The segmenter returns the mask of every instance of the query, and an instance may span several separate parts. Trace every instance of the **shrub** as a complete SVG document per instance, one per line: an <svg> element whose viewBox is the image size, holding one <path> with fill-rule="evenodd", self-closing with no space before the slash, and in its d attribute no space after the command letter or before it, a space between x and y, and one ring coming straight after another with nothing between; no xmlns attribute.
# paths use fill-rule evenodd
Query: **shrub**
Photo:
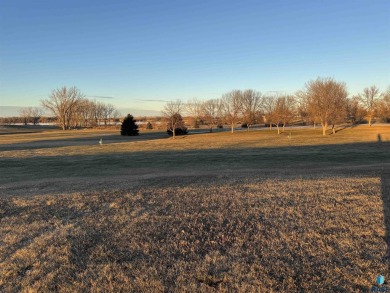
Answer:
<svg viewBox="0 0 390 293"><path fill-rule="evenodd" d="M153 129L153 126L149 121L146 126L146 129L150 129L148 130Z"/></svg>
<svg viewBox="0 0 390 293"><path fill-rule="evenodd" d="M121 130L120 131L121 135L132 136L134 136L139 135L138 124L137 126L136 121L132 115L128 114L124 119L121 126Z"/></svg>

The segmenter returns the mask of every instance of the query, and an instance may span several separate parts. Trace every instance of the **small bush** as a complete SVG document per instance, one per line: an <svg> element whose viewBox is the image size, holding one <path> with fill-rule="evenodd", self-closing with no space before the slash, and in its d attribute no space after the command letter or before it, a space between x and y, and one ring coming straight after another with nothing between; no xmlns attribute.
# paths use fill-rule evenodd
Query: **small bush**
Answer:
<svg viewBox="0 0 390 293"><path fill-rule="evenodd" d="M149 130L153 129L153 126L149 121L146 126L146 129L150 129Z"/></svg>
<svg viewBox="0 0 390 293"><path fill-rule="evenodd" d="M182 135L184 135L188 134L188 131L186 127L182 127L184 128L175 128L175 136ZM167 132L168 135L172 136L173 134L172 129L168 129Z"/></svg>

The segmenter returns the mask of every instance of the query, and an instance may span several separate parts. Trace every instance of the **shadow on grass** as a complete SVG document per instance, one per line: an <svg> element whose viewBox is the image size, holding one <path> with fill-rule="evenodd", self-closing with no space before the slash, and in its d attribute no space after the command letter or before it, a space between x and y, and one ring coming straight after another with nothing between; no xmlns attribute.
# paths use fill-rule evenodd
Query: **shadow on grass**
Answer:
<svg viewBox="0 0 390 293"><path fill-rule="evenodd" d="M194 171L199 172L205 171L218 173L226 171L239 172L248 169L261 173L274 172L282 174L295 171L337 167L342 168L355 167L348 172L365 172L365 166L390 163L390 143L386 142L379 143L360 143L329 145L256 148L235 148L200 150L115 152L92 155L53 156L42 156L22 158L0 158L0 184L37 180L61 178L78 178L100 176L111 176L132 174L136 175L139 170L146 170L150 174L161 172L177 171L183 174Z"/></svg>
<svg viewBox="0 0 390 293"><path fill-rule="evenodd" d="M41 149L50 148L64 147L69 146L87 146L98 145L101 138L104 145L108 144L128 142L137 141L144 141L164 138L168 138L168 135L164 132L152 132L150 133L144 133L138 136L122 136L118 133L113 135L98 134L88 135L87 137L67 138L62 138L50 140L41 140L37 141L25 142L6 144L0 144L0 151L21 150Z"/></svg>
<svg viewBox="0 0 390 293"><path fill-rule="evenodd" d="M390 273L390 170L385 171L381 176L381 194L383 203L383 207L384 217L386 229L386 241L388 249L385 257L387 262L388 262L388 273Z"/></svg>

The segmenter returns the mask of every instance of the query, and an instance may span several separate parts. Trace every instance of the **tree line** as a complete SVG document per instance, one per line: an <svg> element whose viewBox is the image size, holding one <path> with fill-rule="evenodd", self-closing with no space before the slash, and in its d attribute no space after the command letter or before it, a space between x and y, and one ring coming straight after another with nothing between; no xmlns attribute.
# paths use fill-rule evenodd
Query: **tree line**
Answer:
<svg viewBox="0 0 390 293"><path fill-rule="evenodd" d="M360 123L366 118L370 127L374 119L378 118L385 123L390 119L390 87L382 93L376 86L366 87L360 94L349 97L345 83L337 81L332 78L317 78L306 83L301 90L292 95L278 94L264 94L259 91L251 89L243 90L233 90L224 94L219 98L202 101L195 98L185 103L181 100L169 101L162 110L167 123L168 132L175 137L177 131L185 133L182 115L192 116L194 126L201 124L207 124L211 133L215 127L225 124L229 124L232 134L236 125L240 123L248 129L253 125L263 123L271 128L276 127L279 135L286 125L298 121L308 124L321 125L324 136L330 126L334 133L336 125L343 123ZM120 113L113 105L90 100L76 87L62 87L52 91L48 98L41 100L41 105L51 113L63 130L80 127L90 127L109 124L113 121L119 121ZM21 109L18 122L26 124L36 124L42 121L43 110L30 107Z"/></svg>
<svg viewBox="0 0 390 293"><path fill-rule="evenodd" d="M360 123L366 118L370 127L375 117L385 122L390 118L390 87L383 93L375 86L365 88L362 93L349 98L345 83L336 81L332 78L317 78L306 83L303 89L292 95L282 95L278 94L268 95L252 89L242 90L233 90L227 93L223 94L221 98L204 101L194 99L186 103L179 100L168 102L165 106L163 112L171 129L178 129L177 125L181 120L177 118L185 113L193 117L195 124L201 121L209 126L210 132L219 124L224 123L229 125L232 133L236 124L240 122L249 129L253 124L266 123L270 128L276 127L279 135L287 124L300 120L315 125L320 123L324 136L330 126L334 134L337 123Z"/></svg>

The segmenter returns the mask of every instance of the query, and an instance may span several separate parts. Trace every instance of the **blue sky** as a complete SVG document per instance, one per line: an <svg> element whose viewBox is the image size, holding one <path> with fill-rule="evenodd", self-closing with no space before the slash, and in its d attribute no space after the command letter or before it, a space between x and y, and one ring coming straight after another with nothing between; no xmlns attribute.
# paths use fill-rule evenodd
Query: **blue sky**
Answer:
<svg viewBox="0 0 390 293"><path fill-rule="evenodd" d="M390 2L380 0L348 1L172 1L9 1L0 0L0 106L38 106L40 99L47 97L51 90L64 85L77 87L88 96L107 96L115 99L105 100L120 108L160 110L165 103L149 100L202 99L215 98L230 90L252 88L262 91L284 91L290 94L302 88L307 81L319 77L333 77L337 80L346 82L350 93L355 94L374 83L383 90L390 85Z"/></svg>

